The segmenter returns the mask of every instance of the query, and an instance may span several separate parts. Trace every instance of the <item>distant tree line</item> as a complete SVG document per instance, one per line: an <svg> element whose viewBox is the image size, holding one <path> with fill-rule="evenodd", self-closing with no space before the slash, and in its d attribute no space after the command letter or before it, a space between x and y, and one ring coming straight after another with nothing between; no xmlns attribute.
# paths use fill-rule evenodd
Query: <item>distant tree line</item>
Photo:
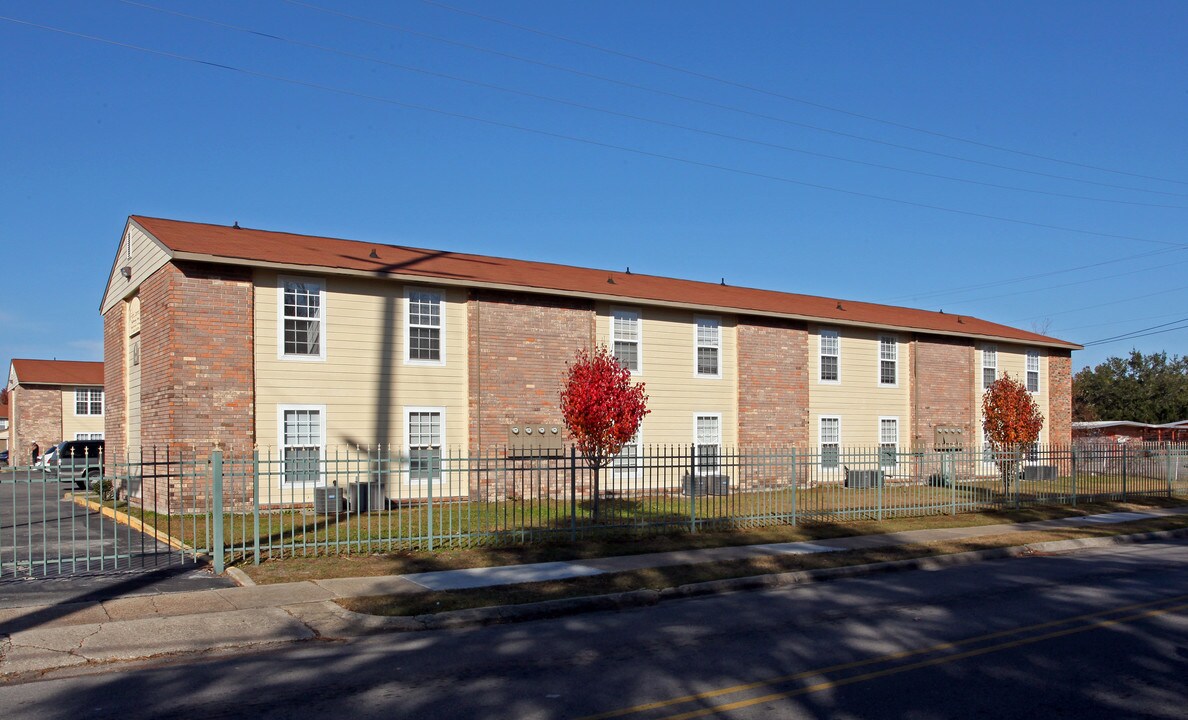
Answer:
<svg viewBox="0 0 1188 720"><path fill-rule="evenodd" d="M1083 369L1073 377L1073 416L1076 421L1121 420L1160 424L1188 419L1188 357L1169 356L1165 351L1146 355L1132 350L1128 358L1112 357L1095 367Z"/></svg>

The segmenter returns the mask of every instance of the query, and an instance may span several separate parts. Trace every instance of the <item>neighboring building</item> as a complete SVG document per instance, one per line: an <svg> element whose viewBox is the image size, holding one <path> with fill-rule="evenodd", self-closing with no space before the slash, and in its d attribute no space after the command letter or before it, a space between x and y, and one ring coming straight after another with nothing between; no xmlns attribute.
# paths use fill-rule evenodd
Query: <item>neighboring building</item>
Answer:
<svg viewBox="0 0 1188 720"><path fill-rule="evenodd" d="M12 359L7 383L9 420L10 465L24 465L30 461L32 444L36 441L42 453L63 440L88 439L103 439L105 430L104 397L104 364L100 362Z"/></svg>
<svg viewBox="0 0 1188 720"><path fill-rule="evenodd" d="M1075 440L1101 441L1122 443L1129 442L1188 442L1188 420L1163 424L1153 424L1130 421L1096 421L1076 422L1072 423L1072 433Z"/></svg>
<svg viewBox="0 0 1188 720"><path fill-rule="evenodd" d="M9 416L8 393L5 391L0 393L0 452L9 451Z"/></svg>
<svg viewBox="0 0 1188 720"><path fill-rule="evenodd" d="M1040 442L1070 443L1072 343L966 316L619 272L133 216L126 225L100 308L104 318L108 454L168 447L202 455L215 446L242 451L260 445L292 458L319 458L329 447L390 445L413 459L448 447L470 452L506 444L512 426L560 427L558 397L564 366L578 349L605 342L646 386L651 412L642 425L641 444L792 445L817 448L933 446L939 430L953 430L966 445L981 446L980 401L984 385L1006 372L1028 383L1047 419Z"/></svg>

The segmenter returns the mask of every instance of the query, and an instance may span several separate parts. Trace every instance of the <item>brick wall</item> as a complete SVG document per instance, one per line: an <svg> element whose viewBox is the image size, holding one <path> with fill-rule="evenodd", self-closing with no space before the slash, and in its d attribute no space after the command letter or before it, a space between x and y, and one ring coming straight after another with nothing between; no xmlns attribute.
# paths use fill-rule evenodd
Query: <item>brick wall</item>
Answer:
<svg viewBox="0 0 1188 720"><path fill-rule="evenodd" d="M104 327L104 413L105 461L110 464L124 463L126 439L125 357L126 347L125 318L125 303L121 301L115 304L103 317Z"/></svg>
<svg viewBox="0 0 1188 720"><path fill-rule="evenodd" d="M31 444L36 441L42 454L62 440L62 390L55 386L17 386L10 394L10 420L11 456L16 465L28 465L31 460Z"/></svg>
<svg viewBox="0 0 1188 720"><path fill-rule="evenodd" d="M769 445L793 445L804 448L808 442L808 331L804 323L763 318L746 317L740 318L737 326L739 442L742 446Z"/></svg>
<svg viewBox="0 0 1188 720"><path fill-rule="evenodd" d="M932 447L935 441L935 427L939 425L959 426L964 430L967 450L980 444L980 429L976 427L976 409L974 405L974 344L970 339L920 335L913 340L912 356L913 360L912 393L913 414L912 445Z"/></svg>
<svg viewBox="0 0 1188 720"><path fill-rule="evenodd" d="M141 287L141 444L145 457L203 459L217 446L231 453L250 453L254 445L254 354L252 277L250 269L189 263L170 263L145 280ZM146 506L181 508L201 500L206 488L186 485L171 470L167 487L165 477L155 482L146 479L141 492Z"/></svg>
<svg viewBox="0 0 1188 720"><path fill-rule="evenodd" d="M559 397L566 364L579 348L592 348L595 342L596 318L593 301L509 292L473 291L468 299L469 405L470 415L469 444L472 451L506 444L509 424L518 423L560 424Z"/></svg>
<svg viewBox="0 0 1188 720"><path fill-rule="evenodd" d="M1048 359L1049 393L1049 405L1047 417L1050 444L1059 445L1072 444L1072 385L1071 352L1052 350Z"/></svg>

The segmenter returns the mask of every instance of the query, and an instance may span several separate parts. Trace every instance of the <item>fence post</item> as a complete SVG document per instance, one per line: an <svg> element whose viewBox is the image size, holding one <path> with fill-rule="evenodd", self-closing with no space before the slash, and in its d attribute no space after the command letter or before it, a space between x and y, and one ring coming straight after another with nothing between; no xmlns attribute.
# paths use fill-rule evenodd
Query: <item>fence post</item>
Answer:
<svg viewBox="0 0 1188 720"><path fill-rule="evenodd" d="M577 463L576 456L576 445L571 445L570 460L570 470L571 500L570 504L571 518L571 540L576 541L577 531L577 511L576 488Z"/></svg>
<svg viewBox="0 0 1188 720"><path fill-rule="evenodd" d="M428 475L427 490L428 512L428 550L433 552L434 546L434 520L433 497L434 471L433 466L434 454L430 451L428 459Z"/></svg>
<svg viewBox="0 0 1188 720"><path fill-rule="evenodd" d="M1076 508L1077 500L1077 479L1078 475L1077 462L1077 448L1074 446L1070 446L1071 468L1071 476L1072 506Z"/></svg>
<svg viewBox="0 0 1188 720"><path fill-rule="evenodd" d="M212 451L211 466L212 479L211 488L213 507L212 513L213 529L213 549L214 571L216 575L221 575L225 569L225 552L223 508L224 504L223 491L223 458L221 450L217 449Z"/></svg>
<svg viewBox="0 0 1188 720"><path fill-rule="evenodd" d="M950 514L954 516L957 514L957 477L956 462L954 458L950 456L950 453L937 451L940 455L941 463L941 471L942 481L947 480L950 490L950 500L951 510Z"/></svg>
<svg viewBox="0 0 1188 720"><path fill-rule="evenodd" d="M689 479L687 485L689 494L690 510L690 533L696 533L696 496L697 492L696 469L696 442L690 446L690 470Z"/></svg>
<svg viewBox="0 0 1188 720"><path fill-rule="evenodd" d="M791 500L791 523L794 528L797 524L797 467L796 450L793 446L791 450L791 487L792 491Z"/></svg>
<svg viewBox="0 0 1188 720"><path fill-rule="evenodd" d="M1127 445L1123 443L1122 448L1122 500L1125 501L1127 493L1128 469L1128 460Z"/></svg>
<svg viewBox="0 0 1188 720"><path fill-rule="evenodd" d="M1173 496L1173 481L1172 477L1173 471L1173 460L1171 443L1166 443L1164 448L1166 459L1166 474L1168 499Z"/></svg>
<svg viewBox="0 0 1188 720"><path fill-rule="evenodd" d="M254 524L253 537L253 564L260 565L260 513L259 490L259 454L258 449L254 449L253 454L253 465L252 469L253 481L253 520Z"/></svg>

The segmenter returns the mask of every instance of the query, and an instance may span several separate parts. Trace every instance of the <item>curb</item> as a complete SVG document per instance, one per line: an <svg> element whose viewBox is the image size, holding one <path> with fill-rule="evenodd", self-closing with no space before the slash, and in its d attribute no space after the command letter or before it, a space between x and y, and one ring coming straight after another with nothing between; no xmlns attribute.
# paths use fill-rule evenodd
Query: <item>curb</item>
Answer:
<svg viewBox="0 0 1188 720"><path fill-rule="evenodd" d="M654 605L666 601L773 588L913 570L935 570L972 564L986 560L1023 557L1074 550L1188 537L1188 528L1123 535L1064 540L868 564L709 581L656 590L638 590L606 595L570 598L515 605L475 608L414 616L379 616L353 612L338 605L335 613L342 620L359 623L369 634L377 632L404 632L461 628L522 622L602 611L617 611Z"/></svg>
<svg viewBox="0 0 1188 720"><path fill-rule="evenodd" d="M97 512L109 518L114 522L127 525L132 529L157 541L168 545L174 549L192 553L194 549L172 536L125 513L119 513L115 509L94 501L85 496L71 492L65 494L72 502L93 512Z"/></svg>

